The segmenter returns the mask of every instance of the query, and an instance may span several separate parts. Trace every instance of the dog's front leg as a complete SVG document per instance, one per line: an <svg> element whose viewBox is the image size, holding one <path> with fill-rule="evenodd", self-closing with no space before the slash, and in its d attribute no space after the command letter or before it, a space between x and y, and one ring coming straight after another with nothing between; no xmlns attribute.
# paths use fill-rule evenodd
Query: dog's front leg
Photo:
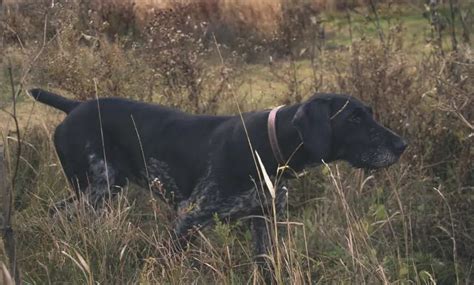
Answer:
<svg viewBox="0 0 474 285"><path fill-rule="evenodd" d="M192 201L186 201L179 205L178 212L178 217L175 222L174 231L174 248L180 251L186 248L195 236L195 233L199 230L213 223L213 215L218 209L218 207L206 206L191 200Z"/></svg>
<svg viewBox="0 0 474 285"><path fill-rule="evenodd" d="M254 246L254 250L257 256L267 255L271 252L272 238L274 235L274 227L271 225L276 222L286 213L287 197L288 189L284 186L278 188L276 197L275 202L275 207L276 219L273 219L273 210L271 209L272 205L267 205L266 207L262 207L262 215L258 216L252 217L251 222L252 238Z"/></svg>
<svg viewBox="0 0 474 285"><path fill-rule="evenodd" d="M273 219L273 210L270 208L264 208L263 213L261 216L252 217L251 222L251 230L253 245L255 256L255 261L266 283L271 284L275 283L275 276L273 273L275 262L280 262L275 260L276 257L275 252L275 240L281 236L283 236L281 232L284 228L279 226L277 234L275 231L274 223L278 221L286 212L285 210L287 202L287 195L288 191L286 187L283 186L278 188L274 206L275 205L276 219ZM269 206L273 208L273 204Z"/></svg>
<svg viewBox="0 0 474 285"><path fill-rule="evenodd" d="M236 220L245 216L254 215L267 206L262 207L260 202L263 198L263 204L268 205L268 198L258 194L257 190L253 188L246 191L233 195L222 195L217 186L210 184L194 195L184 202L179 205L178 216L175 226L174 231L176 239L181 247L185 246L192 238L193 234L198 230L214 223L216 215L220 219L228 221L232 220Z"/></svg>

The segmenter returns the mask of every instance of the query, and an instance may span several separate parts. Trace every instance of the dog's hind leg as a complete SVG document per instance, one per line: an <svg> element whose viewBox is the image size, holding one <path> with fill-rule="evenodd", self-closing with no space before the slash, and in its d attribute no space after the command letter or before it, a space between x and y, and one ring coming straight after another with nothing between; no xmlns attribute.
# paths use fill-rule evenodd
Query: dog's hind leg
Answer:
<svg viewBox="0 0 474 285"><path fill-rule="evenodd" d="M69 168L69 162L62 160L62 164L67 177L76 195L61 201L55 205L54 210L56 211L67 207L78 198L85 199L94 208L101 208L106 200L121 191L123 186L126 184L126 179L120 176L121 174L113 164L105 161L95 154L89 154L87 158L88 162L85 168Z"/></svg>
<svg viewBox="0 0 474 285"><path fill-rule="evenodd" d="M89 167L87 173L88 185L84 194L87 198L90 204L95 208L100 208L107 199L112 197L122 190L123 184L118 182L117 184L119 175L117 167L115 167L108 161L104 158L93 153L88 155Z"/></svg>
<svg viewBox="0 0 474 285"><path fill-rule="evenodd" d="M127 177L119 169L118 165L120 162L114 157L120 157L102 146L100 141L94 143L85 139L70 140L70 137L65 130L58 127L55 133L54 140L57 152L66 176L75 192L77 198L85 198L92 207L96 208L100 208L107 197L111 197L118 193L127 182ZM55 212L66 207L76 199L69 198L58 203L52 210ZM104 157L104 150L107 155Z"/></svg>

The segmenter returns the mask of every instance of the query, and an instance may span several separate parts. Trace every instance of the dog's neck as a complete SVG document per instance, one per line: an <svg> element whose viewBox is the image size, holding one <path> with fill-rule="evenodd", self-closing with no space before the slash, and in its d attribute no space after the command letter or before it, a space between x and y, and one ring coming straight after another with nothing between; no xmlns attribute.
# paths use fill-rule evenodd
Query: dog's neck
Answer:
<svg viewBox="0 0 474 285"><path fill-rule="evenodd" d="M289 161L288 166L295 171L301 171L304 167L315 163L312 158L311 154L307 151L302 143L301 137L292 122L294 116L301 104L296 104L294 105L286 106L279 109L276 118L275 126L276 130L276 136L282 153L285 160Z"/></svg>

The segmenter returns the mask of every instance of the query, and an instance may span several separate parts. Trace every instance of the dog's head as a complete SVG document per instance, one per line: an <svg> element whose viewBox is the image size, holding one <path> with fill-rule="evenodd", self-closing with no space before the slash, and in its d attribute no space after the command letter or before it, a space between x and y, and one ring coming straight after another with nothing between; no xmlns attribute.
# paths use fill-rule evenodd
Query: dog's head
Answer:
<svg viewBox="0 0 474 285"><path fill-rule="evenodd" d="M388 166L396 162L407 147L406 141L392 131L384 127L374 120L371 108L354 98L349 96L332 94L319 94L314 96L300 106L293 118L293 124L298 131L303 142L304 148L312 155L312 159L319 161L323 160L327 162L338 160L345 160L355 167L374 169Z"/></svg>

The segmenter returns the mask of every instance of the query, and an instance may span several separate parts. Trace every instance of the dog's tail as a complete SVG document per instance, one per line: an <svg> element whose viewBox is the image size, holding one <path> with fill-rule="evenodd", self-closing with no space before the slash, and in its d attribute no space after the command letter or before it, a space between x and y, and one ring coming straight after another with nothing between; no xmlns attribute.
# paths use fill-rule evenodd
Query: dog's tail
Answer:
<svg viewBox="0 0 474 285"><path fill-rule="evenodd" d="M68 114L77 106L83 102L80 101L72 100L50 92L40 89L37 88L29 90L29 94L36 100L40 102L60 110Z"/></svg>

